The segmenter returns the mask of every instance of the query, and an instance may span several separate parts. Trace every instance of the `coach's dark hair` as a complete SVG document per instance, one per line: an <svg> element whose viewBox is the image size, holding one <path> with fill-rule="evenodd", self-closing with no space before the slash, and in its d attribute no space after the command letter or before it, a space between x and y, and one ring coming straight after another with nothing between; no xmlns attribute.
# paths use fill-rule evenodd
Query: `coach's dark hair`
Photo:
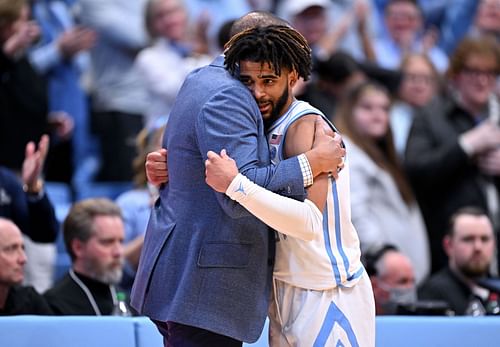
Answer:
<svg viewBox="0 0 500 347"><path fill-rule="evenodd" d="M227 44L224 52L225 56L225 64L229 72L234 75L238 68L239 62L243 60L248 60L254 62L269 63L277 75L281 75L281 69L286 68L297 71L298 75L305 80L309 78L312 68L311 50L305 38L297 31L289 26L281 25L271 25L269 26L251 28L233 36Z"/></svg>

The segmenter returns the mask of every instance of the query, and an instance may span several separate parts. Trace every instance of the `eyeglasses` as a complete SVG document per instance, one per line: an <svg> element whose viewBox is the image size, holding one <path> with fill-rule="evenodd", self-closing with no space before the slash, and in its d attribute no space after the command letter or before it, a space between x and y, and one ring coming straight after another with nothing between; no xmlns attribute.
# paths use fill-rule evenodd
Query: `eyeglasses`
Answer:
<svg viewBox="0 0 500 347"><path fill-rule="evenodd" d="M402 20L411 21L415 21L419 19L419 16L418 12L412 13L407 13L401 12L403 13L397 12L392 12L390 11L386 13L387 18L388 18L392 20L404 21Z"/></svg>
<svg viewBox="0 0 500 347"><path fill-rule="evenodd" d="M477 78L480 77L484 77L490 79L494 79L498 76L498 71L495 69L480 69L472 67L470 67L464 66L461 71L465 74L471 77Z"/></svg>
<svg viewBox="0 0 500 347"><path fill-rule="evenodd" d="M434 83L436 82L436 78L430 75L421 74L409 73L404 73L404 75L403 75L405 79L406 80L413 83L421 83L429 85Z"/></svg>

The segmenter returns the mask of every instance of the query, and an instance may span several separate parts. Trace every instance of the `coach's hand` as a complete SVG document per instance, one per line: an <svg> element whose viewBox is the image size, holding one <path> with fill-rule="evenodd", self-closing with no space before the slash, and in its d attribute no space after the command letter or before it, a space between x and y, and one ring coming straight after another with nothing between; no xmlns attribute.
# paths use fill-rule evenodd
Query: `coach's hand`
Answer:
<svg viewBox="0 0 500 347"><path fill-rule="evenodd" d="M167 152L163 147L162 149L151 152L147 155L145 164L146 174L148 181L155 186L159 186L164 183L168 182Z"/></svg>
<svg viewBox="0 0 500 347"><path fill-rule="evenodd" d="M307 152L306 155L308 159L315 177L322 173L327 173L331 174L336 178L338 178L338 172L344 167L344 159L346 152L342 145L342 139L340 135L334 132L322 118L319 115L315 123L315 132L314 136L313 149Z"/></svg>

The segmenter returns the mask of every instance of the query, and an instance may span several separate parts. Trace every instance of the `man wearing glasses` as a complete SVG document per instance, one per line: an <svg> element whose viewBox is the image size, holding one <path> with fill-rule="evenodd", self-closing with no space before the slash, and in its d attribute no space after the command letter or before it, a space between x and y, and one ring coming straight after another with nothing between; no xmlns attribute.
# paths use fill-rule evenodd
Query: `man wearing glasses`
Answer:
<svg viewBox="0 0 500 347"><path fill-rule="evenodd" d="M416 115L407 145L405 164L426 222L430 240L433 263L432 268L433 273L446 265L446 257L441 246L443 234L447 227L447 222L453 211L465 206L476 206L486 211L493 222L495 230L499 232L500 220L499 206L500 186L500 106L498 95L494 94L500 69L500 54L494 42L484 39L464 39L450 58L450 65L446 75L451 92L433 103Z"/></svg>

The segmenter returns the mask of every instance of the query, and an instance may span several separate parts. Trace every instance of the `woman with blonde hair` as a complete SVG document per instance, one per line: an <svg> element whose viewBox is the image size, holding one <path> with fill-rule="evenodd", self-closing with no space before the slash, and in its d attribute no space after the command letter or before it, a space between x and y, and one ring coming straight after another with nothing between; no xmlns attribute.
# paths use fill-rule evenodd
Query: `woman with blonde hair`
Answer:
<svg viewBox="0 0 500 347"><path fill-rule="evenodd" d="M417 285L430 273L430 257L426 232L420 211L397 157L389 124L389 110L391 103L388 91L382 86L373 82L365 82L355 88L345 100L336 119L337 126L341 132L346 145L347 155L351 169L351 192L352 220L360 238L362 253L386 244L393 244L409 257L415 270Z"/></svg>

